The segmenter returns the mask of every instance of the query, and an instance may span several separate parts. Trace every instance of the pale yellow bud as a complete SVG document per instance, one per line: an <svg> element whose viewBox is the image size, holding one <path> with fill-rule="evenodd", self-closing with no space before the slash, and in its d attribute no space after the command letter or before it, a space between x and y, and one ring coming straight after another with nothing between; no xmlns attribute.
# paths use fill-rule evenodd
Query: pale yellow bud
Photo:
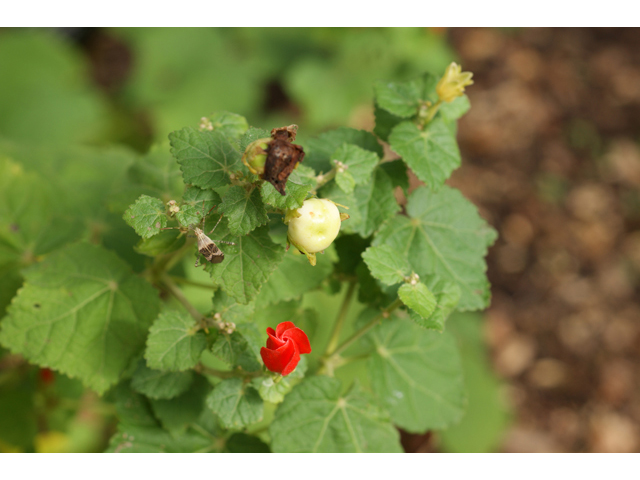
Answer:
<svg viewBox="0 0 640 480"><path fill-rule="evenodd" d="M437 94L442 101L451 102L456 98L463 95L465 90L465 87L473 84L471 72L462 72L461 67L454 62L452 62L447 68L443 77L441 78L436 87Z"/></svg>

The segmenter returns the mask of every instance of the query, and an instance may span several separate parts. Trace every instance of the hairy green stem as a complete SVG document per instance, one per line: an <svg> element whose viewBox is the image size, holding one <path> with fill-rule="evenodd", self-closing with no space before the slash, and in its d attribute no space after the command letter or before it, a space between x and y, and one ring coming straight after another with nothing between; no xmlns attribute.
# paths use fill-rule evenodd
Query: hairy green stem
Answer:
<svg viewBox="0 0 640 480"><path fill-rule="evenodd" d="M263 376L264 374L261 370L254 372L246 372L241 370L225 371L215 369L207 367L201 364L199 364L196 368L197 371L203 374L210 375L223 379L236 378L236 377L247 378L247 379L257 377Z"/></svg>
<svg viewBox="0 0 640 480"><path fill-rule="evenodd" d="M185 308L194 319L201 324L204 322L205 318L187 299L184 295L180 289L172 280L168 275L164 275L161 279L162 284Z"/></svg>
<svg viewBox="0 0 640 480"><path fill-rule="evenodd" d="M350 346L375 326L384 318L388 317L390 313L403 304L400 299L396 299L394 302L368 323L346 340L334 351L330 353L328 360L336 357Z"/></svg>
<svg viewBox="0 0 640 480"><path fill-rule="evenodd" d="M340 334L345 321L356 286L356 282L351 282L348 288L335 321L333 331L325 351L325 356L329 356L335 349L338 343Z"/></svg>
<svg viewBox="0 0 640 480"><path fill-rule="evenodd" d="M314 188L311 193L314 194L323 186L334 178L337 172L337 168L335 167L325 174L321 174L316 177L317 182Z"/></svg>
<svg viewBox="0 0 640 480"><path fill-rule="evenodd" d="M214 284L208 284L187 279L183 277L176 276L170 275L169 277L176 283L191 286L198 287L210 290L214 289Z"/></svg>

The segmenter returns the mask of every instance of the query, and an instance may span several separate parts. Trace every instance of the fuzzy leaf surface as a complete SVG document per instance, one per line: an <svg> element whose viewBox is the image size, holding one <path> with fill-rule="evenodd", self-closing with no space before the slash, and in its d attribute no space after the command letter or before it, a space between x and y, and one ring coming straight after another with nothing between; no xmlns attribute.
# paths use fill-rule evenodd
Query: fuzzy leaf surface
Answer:
<svg viewBox="0 0 640 480"><path fill-rule="evenodd" d="M397 216L390 220L378 233L373 242L374 246L385 244L405 256L414 271L421 276L436 275L441 279L455 282L461 288L461 298L457 309L464 310L482 309L488 305L490 293L486 272L485 256L488 248L496 239L496 233L479 215L474 205L462 196L459 191L445 186L437 194L424 187L416 189L409 198L407 206L408 217Z"/></svg>
<svg viewBox="0 0 640 480"><path fill-rule="evenodd" d="M396 126L389 137L389 142L392 149L399 154L419 179L435 191L439 190L453 171L460 166L461 159L460 154L455 136L448 124L439 117L435 117L422 132L412 121L403 122Z"/></svg>
<svg viewBox="0 0 640 480"><path fill-rule="evenodd" d="M371 275L387 285L393 285L404 281L404 279L410 272L410 266L407 258L400 253L396 251L388 245L381 245L367 248L362 254L362 258L369 268Z"/></svg>
<svg viewBox="0 0 640 480"><path fill-rule="evenodd" d="M153 369L172 371L183 371L194 367L199 361L202 353L206 347L206 339L204 332L197 330L196 322L185 313L173 311L162 312L150 329L145 354L148 366Z"/></svg>
<svg viewBox="0 0 640 480"><path fill-rule="evenodd" d="M263 401L258 392L252 386L244 384L242 379L238 378L233 378L224 380L218 384L207 398L207 406L215 413L219 416L222 425L226 428L240 429L257 422L261 420L263 416Z"/></svg>
<svg viewBox="0 0 640 480"><path fill-rule="evenodd" d="M341 395L341 383L338 379L322 376L315 376L306 379L298 385L286 396L284 401L277 409L274 420L269 429L272 440L272 451L277 452L402 452L397 430L392 426L384 412L375 406L372 398L355 385L348 393Z"/></svg>
<svg viewBox="0 0 640 480"><path fill-rule="evenodd" d="M398 83L380 81L376 82L374 86L376 100L376 104L392 114L402 118L407 118L417 114L422 91L422 79L405 82L396 82Z"/></svg>
<svg viewBox="0 0 640 480"><path fill-rule="evenodd" d="M113 253L97 246L82 243L69 246L50 255L43 261L25 272L25 284L9 308L0 333L0 343L34 363L57 370L71 377L77 377L87 386L102 394L117 381L133 357L143 350L148 328L157 314L160 304L157 293L150 284L134 275L128 266Z"/></svg>
<svg viewBox="0 0 640 480"><path fill-rule="evenodd" d="M346 167L345 173L349 173L354 181L357 185L370 181L371 175L379 161L379 157L376 153L362 148L356 145L348 144L344 144L334 152L331 156L332 161L336 160L344 164Z"/></svg>
<svg viewBox="0 0 640 480"><path fill-rule="evenodd" d="M375 136L368 131L342 127L322 134L310 139L307 143L309 150L303 161L317 172L327 173L333 166L331 163L331 155L340 147L345 143L356 145L364 149L375 153L381 158L383 154L382 146L378 143Z"/></svg>
<svg viewBox="0 0 640 480"><path fill-rule="evenodd" d="M180 207L180 211L175 214L175 216L182 226L198 225L201 221L203 217L207 215L211 209L221 203L221 198L215 191L202 189L194 186L190 186L185 189Z"/></svg>
<svg viewBox="0 0 640 480"><path fill-rule="evenodd" d="M217 188L229 184L229 173L239 168L241 157L240 153L220 131L205 131L201 132L191 127L187 127L181 130L173 132L169 135L173 155L177 160L181 167L185 184L192 184L202 188Z"/></svg>
<svg viewBox="0 0 640 480"><path fill-rule="evenodd" d="M219 333L212 347L212 353L232 367L240 366L243 370L252 372L262 368L262 363L260 355L260 346L261 348L260 333L255 324L251 323L236 325L236 331L230 334Z"/></svg>
<svg viewBox="0 0 640 480"><path fill-rule="evenodd" d="M404 304L419 315L423 319L427 319L431 317L436 307L436 299L432 292L421 282L418 282L414 285L407 283L401 285L398 291L398 295Z"/></svg>
<svg viewBox="0 0 640 480"><path fill-rule="evenodd" d="M178 396L170 399L151 399L150 404L155 416L159 419L164 428L174 433L184 431L188 425L196 422L203 411L207 394L211 391L211 385L204 377L197 375L189 389Z"/></svg>
<svg viewBox="0 0 640 480"><path fill-rule="evenodd" d="M321 190L321 196L350 208L346 211L350 216L349 220L344 221L340 230L345 233L356 233L365 238L379 229L382 224L400 210L393 192L393 186L389 177L379 166L375 171L371 181L357 186L352 194L346 194L334 183L330 183Z"/></svg>
<svg viewBox="0 0 640 480"><path fill-rule="evenodd" d="M308 194L316 184L315 173L311 168L298 164L297 168L292 172L287 181L285 189L287 195L283 196L268 182L264 182L261 187L261 194L263 202L280 209L292 209L301 207Z"/></svg>
<svg viewBox="0 0 640 480"><path fill-rule="evenodd" d="M142 359L133 375L130 388L152 399L170 399L184 393L191 386L194 377L192 371L178 372L165 372L148 368Z"/></svg>
<svg viewBox="0 0 640 480"><path fill-rule="evenodd" d="M258 227L247 235L240 237L233 236L229 231L225 216L214 233L217 239L235 242L235 247L222 244L217 245L225 254L225 260L219 264L207 264L205 270L209 272L213 280L224 289L226 293L242 304L247 304L255 298L266 281L282 259L284 252L284 247L273 242L268 234L269 230L267 226Z"/></svg>
<svg viewBox="0 0 640 480"><path fill-rule="evenodd" d="M452 336L446 333L433 332L423 329L409 320L393 319L377 326L366 338L374 348L368 363L369 374L374 392L390 413L393 423L410 432L421 433L429 429L442 429L458 421L463 415L466 405L466 396L461 363L455 342Z"/></svg>
<svg viewBox="0 0 640 480"><path fill-rule="evenodd" d="M125 212L123 216L126 223L133 227L137 234L144 239L149 238L159 233L167 224L167 218L165 214L165 206L162 200L144 195L141 195Z"/></svg>
<svg viewBox="0 0 640 480"><path fill-rule="evenodd" d="M227 191L218 210L223 213L228 221L228 228L233 235L240 236L245 235L259 226L266 224L269 219L262 201L259 189L253 188L249 191L242 187L238 186L232 186Z"/></svg>
<svg viewBox="0 0 640 480"><path fill-rule="evenodd" d="M248 130L249 126L247 120L242 116L234 113L224 112L215 112L207 118L211 121L213 127L213 131L217 131L223 134L224 136L236 139L240 139L244 133Z"/></svg>
<svg viewBox="0 0 640 480"><path fill-rule="evenodd" d="M430 316L426 317L422 316L415 310L410 311L410 318L418 324L426 328L443 332L445 322L449 316L455 309L460 299L460 289L458 285L452 282L438 279L436 276L430 276L425 278L421 279L435 298L435 308Z"/></svg>

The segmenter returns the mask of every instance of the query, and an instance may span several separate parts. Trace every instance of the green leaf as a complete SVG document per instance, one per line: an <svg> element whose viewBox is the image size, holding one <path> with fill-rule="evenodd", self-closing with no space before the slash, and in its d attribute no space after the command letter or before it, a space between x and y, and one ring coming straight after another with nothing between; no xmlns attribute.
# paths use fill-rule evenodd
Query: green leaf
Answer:
<svg viewBox="0 0 640 480"><path fill-rule="evenodd" d="M131 383L131 388L136 391L143 394L152 399L171 399L185 392L191 385L193 381L193 371L179 372L165 372L151 369L147 367L144 360L141 360L136 371L134 372Z"/></svg>
<svg viewBox="0 0 640 480"><path fill-rule="evenodd" d="M258 438L254 436L241 433L235 433L230 436L225 445L225 449L230 453L272 453L268 445Z"/></svg>
<svg viewBox="0 0 640 480"><path fill-rule="evenodd" d="M421 282L417 282L415 285L408 283L401 285L398 291L398 295L404 304L417 314L421 319L425 320L429 319L435 310L436 306L436 299L432 292Z"/></svg>
<svg viewBox="0 0 640 480"><path fill-rule="evenodd" d="M422 98L422 83L421 78L407 82L402 82L396 83L379 81L374 84L376 103L383 109L399 117L406 118L416 115Z"/></svg>
<svg viewBox="0 0 640 480"><path fill-rule="evenodd" d="M356 183L354 178L349 171L339 171L336 173L335 180L336 184L347 194L352 193L355 187Z"/></svg>
<svg viewBox="0 0 640 480"><path fill-rule="evenodd" d="M449 122L453 122L464 115L471 107L469 100L466 94L461 96L462 97L458 97L451 102L444 102L440 107L439 111L445 121Z"/></svg>
<svg viewBox="0 0 640 480"><path fill-rule="evenodd" d="M262 420L263 414L263 401L258 393L252 386L243 383L242 378L232 378L224 380L215 387L213 391L207 398L207 405L211 410L218 415L222 424L226 428L239 429Z"/></svg>
<svg viewBox="0 0 640 480"><path fill-rule="evenodd" d="M215 188L222 187L230 183L229 173L239 167L241 155L225 136L220 131L198 131L190 127L173 132L169 136L173 155L181 166L185 183L195 185L202 188Z"/></svg>
<svg viewBox="0 0 640 480"><path fill-rule="evenodd" d="M459 343L465 379L469 397L468 406L464 416L460 422L439 433L443 450L451 452L493 452L498 450L504 434L510 422L511 415L502 391L503 385L493 370L483 338L483 318L476 314L457 314L448 321L448 330L453 332Z"/></svg>
<svg viewBox="0 0 640 480"><path fill-rule="evenodd" d="M347 394L341 395L341 383L338 379L321 376L315 376L306 379L291 391L276 411L275 418L269 429L272 440L271 448L275 452L401 452L402 448L399 441L399 435L383 412L375 406L370 396L363 392L355 385Z"/></svg>
<svg viewBox="0 0 640 480"><path fill-rule="evenodd" d="M345 173L349 173L356 184L361 184L370 181L373 172L379 161L379 156L375 153L351 144L344 144L335 151L331 157L332 161L336 160L344 164L346 167ZM345 190L346 193L350 193L350 191Z"/></svg>
<svg viewBox="0 0 640 480"><path fill-rule="evenodd" d="M486 270L485 256L488 248L496 239L496 233L478 214L475 206L462 196L460 192L445 186L440 192L434 193L423 187L415 190L409 198L407 208L408 217L396 216L387 223L376 236L373 242L374 246L386 244L398 252L403 252L413 270L421 276L435 275L441 279L455 282L461 288L461 297L458 309L463 310L481 309L488 305L490 293L488 281L485 274Z"/></svg>
<svg viewBox="0 0 640 480"><path fill-rule="evenodd" d="M84 143L94 143L102 140L109 129L109 110L105 98L87 73L86 58L82 56L75 45L55 32L42 29L26 30L13 29L3 33L0 49L0 64L2 68L0 79L0 130L3 136L27 144L65 145Z"/></svg>
<svg viewBox="0 0 640 480"><path fill-rule="evenodd" d="M207 117L211 122L213 127L213 131L217 131L223 134L224 136L236 139L240 139L249 127L247 120L242 116L237 114L226 112L216 112Z"/></svg>
<svg viewBox="0 0 640 480"><path fill-rule="evenodd" d="M256 128L250 127L242 136L240 140L240 152L244 153L249 144L257 140L264 138L271 138L270 131L263 129Z"/></svg>
<svg viewBox="0 0 640 480"><path fill-rule="evenodd" d="M173 199L177 199L179 195L184 189L184 184L181 177L181 171L175 159L170 153L166 144L152 146L149 152L144 156L135 160L129 169L127 175L130 181L137 186L138 192L141 187L150 190L154 195L162 198L166 201Z"/></svg>
<svg viewBox="0 0 640 480"><path fill-rule="evenodd" d="M396 251L388 245L381 245L367 248L362 254L362 258L367 265L373 277L388 285L396 284L404 281L405 277L410 273L410 266L407 258L399 252Z"/></svg>
<svg viewBox="0 0 640 480"><path fill-rule="evenodd" d="M249 191L242 187L238 186L232 186L227 191L218 210L223 213L228 221L228 228L233 235L240 236L245 235L258 227L267 223L269 219L263 204L260 193L259 188L253 188Z"/></svg>
<svg viewBox="0 0 640 480"><path fill-rule="evenodd" d="M23 375L17 375L17 370L9 370L3 371L3 381L0 385L0 412L4 412L0 417L0 445L7 445L19 448L24 451L32 447L34 438L38 431L37 421L34 397L36 393L36 385L34 379Z"/></svg>
<svg viewBox="0 0 640 480"><path fill-rule="evenodd" d="M395 126L404 121L404 119L394 115L378 106L376 103L374 108L375 124L374 133L382 140L388 143L388 137Z"/></svg>
<svg viewBox="0 0 640 480"><path fill-rule="evenodd" d="M237 237L231 235L228 228L225 216L216 230L217 239L235 242L235 246L218 245L225 254L224 262L215 265L207 264L204 269L211 274L212 279L239 303L247 304L255 298L263 285L281 260L284 254L284 247L273 242L269 235L269 228L265 226L257 228L245 236Z"/></svg>
<svg viewBox="0 0 640 480"><path fill-rule="evenodd" d="M393 186L389 177L381 168L375 168L374 177L370 182L357 186L352 194L346 194L334 183L330 183L323 188L320 193L323 198L327 198L342 205L349 207L348 213L351 217L343 223L340 230L344 233L356 233L365 238L379 229L382 224L400 210L393 192Z"/></svg>
<svg viewBox="0 0 640 480"><path fill-rule="evenodd" d="M435 298L436 305L434 311L429 317L425 317L414 311L410 311L410 318L418 324L429 329L434 329L438 331L443 331L445 322L449 316L455 309L460 299L460 288L453 282L438 279L436 276L429 276L421 279L428 288Z"/></svg>
<svg viewBox="0 0 640 480"><path fill-rule="evenodd" d="M25 171L21 164L0 156L0 265L8 263L20 264L25 260L30 261L33 257L45 254L79 238L84 227L83 222L74 219L65 212L64 192L56 187L51 181L42 177L36 173Z"/></svg>
<svg viewBox="0 0 640 480"><path fill-rule="evenodd" d="M185 313L174 311L162 312L150 328L145 355L148 365L151 369L174 371L183 371L194 367L199 361L202 353L206 347L206 338L203 332L199 330L195 321Z"/></svg>
<svg viewBox="0 0 640 480"><path fill-rule="evenodd" d="M237 324L249 322L252 318L255 310L255 305L252 303L245 305L237 303L233 298L220 289L214 293L212 298L213 312L220 315L221 319L226 322L232 322Z"/></svg>
<svg viewBox="0 0 640 480"><path fill-rule="evenodd" d="M389 411L394 424L410 432L421 433L429 429L441 429L459 421L463 414L466 404L466 397L461 363L453 337L446 333L439 333L425 330L408 320L395 318L379 325L365 338L373 344L374 350L369 360L368 367L372 387L375 393Z"/></svg>
<svg viewBox="0 0 640 480"><path fill-rule="evenodd" d="M174 433L184 431L188 425L197 421L203 411L206 397L211 390L211 386L207 380L201 376L196 376L190 388L179 396L169 399L155 400L151 400L151 406L155 415L160 421L164 428Z"/></svg>
<svg viewBox="0 0 640 480"><path fill-rule="evenodd" d="M243 370L250 372L260 370L263 364L259 353L260 349L260 334L255 324L250 323L236 325L236 330L231 335L220 332L212 346L212 353L232 367L240 366Z"/></svg>
<svg viewBox="0 0 640 480"><path fill-rule="evenodd" d="M111 438L107 452L112 453L188 453L202 451L211 451L213 447L213 440L199 431L191 430L181 433L170 433L158 427L146 427L120 423L118 427L118 432Z"/></svg>
<svg viewBox="0 0 640 480"><path fill-rule="evenodd" d="M159 427L159 421L155 418L148 399L142 395L132 390L129 386L129 382L121 382L115 389L115 407L118 418L121 423L133 426L150 427Z"/></svg>
<svg viewBox="0 0 640 480"><path fill-rule="evenodd" d="M345 143L356 145L364 149L376 153L380 159L383 155L382 146L378 143L374 135L363 130L342 127L335 130L323 133L307 141L308 149L304 160L306 165L311 167L317 172L322 172L326 173L333 167L331 155L340 147Z"/></svg>
<svg viewBox="0 0 640 480"><path fill-rule="evenodd" d="M260 187L262 199L265 203L269 204L279 209L292 209L301 207L309 192L313 189L316 184L315 172L311 168L298 164L297 168L292 172L287 181L285 189L286 195L282 196L270 182L264 182Z"/></svg>
<svg viewBox="0 0 640 480"><path fill-rule="evenodd" d="M254 378L251 383L258 391L262 399L266 402L276 403L281 403L285 397L304 375L307 369L307 361L306 357L302 356L294 371L285 377L281 377L279 382L275 382L271 376Z"/></svg>
<svg viewBox="0 0 640 480"><path fill-rule="evenodd" d="M401 160L392 160L394 161L383 162L380 166L390 178L394 187L401 187L405 195L408 195L409 182L406 164Z"/></svg>
<svg viewBox="0 0 640 480"><path fill-rule="evenodd" d="M417 177L435 191L439 190L453 171L460 166L461 159L455 135L447 124L441 118L436 117L422 131L412 122L402 122L394 128L389 138L390 147L401 156Z"/></svg>
<svg viewBox="0 0 640 480"><path fill-rule="evenodd" d="M157 314L160 305L157 292L145 281L134 275L128 266L113 253L96 246L80 243L59 250L25 272L25 284L9 308L8 315L1 324L0 343L34 363L54 369L73 377L79 377L85 385L101 393L117 382L133 358L143 350L148 328Z"/></svg>
<svg viewBox="0 0 640 480"><path fill-rule="evenodd" d="M261 291L256 300L257 305L261 306L295 298L297 298L304 293L317 287L332 272L332 264L327 261L318 261L316 266L311 266L305 256L296 254L290 252L285 254L283 260L274 271L263 286Z"/></svg>
<svg viewBox="0 0 640 480"><path fill-rule="evenodd" d="M202 189L194 186L189 186L185 190L180 207L180 211L175 214L175 216L181 225L187 227L191 225L199 225L203 217L207 215L213 208L221 203L221 198L215 191Z"/></svg>
<svg viewBox="0 0 640 480"><path fill-rule="evenodd" d="M134 228L137 234L144 238L149 238L159 233L167 224L166 210L162 200L144 195L141 195L135 203L124 213L123 217L127 224Z"/></svg>
<svg viewBox="0 0 640 480"><path fill-rule="evenodd" d="M133 249L137 252L151 257L155 257L159 255L165 255L181 248L186 243L186 236L181 234L180 230L164 230L150 238L142 239L139 242Z"/></svg>

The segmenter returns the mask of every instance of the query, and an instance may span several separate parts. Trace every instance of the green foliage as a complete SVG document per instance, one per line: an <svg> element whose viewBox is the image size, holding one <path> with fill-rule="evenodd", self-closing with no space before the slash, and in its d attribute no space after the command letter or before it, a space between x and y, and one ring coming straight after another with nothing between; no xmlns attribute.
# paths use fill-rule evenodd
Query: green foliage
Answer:
<svg viewBox="0 0 640 480"><path fill-rule="evenodd" d="M272 450L279 452L400 452L399 434L388 421L388 417L373 403L369 396L355 386L345 395L341 395L341 385L339 380L322 376L317 376L304 381L292 391L278 408L275 418L269 430L272 440Z"/></svg>
<svg viewBox="0 0 640 480"><path fill-rule="evenodd" d="M162 201L158 199L142 195L125 213L123 217L128 224L133 227L138 234L144 239L149 238L159 233L162 228L166 227L167 223L167 218L165 214L165 207Z"/></svg>
<svg viewBox="0 0 640 480"><path fill-rule="evenodd" d="M232 235L240 236L245 235L260 226L266 224L269 220L261 198L259 190L253 188L249 191L239 186L232 186L227 191L223 198L220 206L220 210L228 221L228 228Z"/></svg>
<svg viewBox="0 0 640 480"><path fill-rule="evenodd" d="M173 132L169 135L172 149L172 153L180 165L182 171L185 184L191 184L203 188L216 188L225 186L230 183L229 174L232 169L237 168L241 158L241 154L227 138L219 131L200 131L188 127L181 130Z"/></svg>
<svg viewBox="0 0 640 480"><path fill-rule="evenodd" d="M465 329L453 312L485 308L490 298L484 257L496 234L458 191L442 185L461 161L455 137L456 120L471 107L465 95L445 104L437 99L435 75L418 75L427 64L442 72L451 55L432 33L419 30L213 30L129 29L112 32L131 48L137 64L119 91L114 91L113 114L121 119L111 133L103 103L79 72L81 62L68 46L39 32L0 34L0 62L10 67L0 84L14 88L17 101L0 92L0 108L8 117L0 121L0 136L46 146L25 146L0 137L0 317L0 344L28 362L54 370L55 383L47 386L25 362L0 374L0 410L16 413L0 420L0 448L34 450L38 432L54 431L72 437L74 418L84 414L66 406L94 399L100 412L104 403L114 403L119 425L107 448L108 452L402 452L397 427L417 433L436 428L444 449L484 451L494 448L507 417L497 401L497 383L488 370L478 331ZM287 179L285 195L247 169L241 160L247 144L270 135L271 128L291 124L297 107L304 111L296 142L304 147L305 157ZM346 218L338 238L312 264L294 248L286 254L287 227L282 220L315 194L334 201ZM260 352L267 340L265 328L291 321L308 335L312 348L287 377L266 370ZM212 231L211 238L225 255L212 264L198 250L192 230ZM294 108L275 112L262 97L265 85L282 87ZM73 142L121 139L144 152L151 137L162 141L140 156L124 147L81 147ZM335 125L360 124L360 110L374 94L376 124L373 132ZM48 128L29 109L17 114L26 97L42 103ZM409 195L409 169L426 184ZM25 55L25 85L17 83L20 53ZM228 111L242 111L263 128L250 127L245 117ZM402 159L390 160L384 142ZM409 198L405 206L398 203L399 189ZM135 122L143 112L149 123L143 127ZM104 419L100 438L113 425ZM84 396L85 387L105 397ZM44 75L46 81L33 81L31 74ZM193 268L196 257L206 268ZM481 428L487 435L472 437Z"/></svg>
<svg viewBox="0 0 640 480"><path fill-rule="evenodd" d="M243 383L242 379L238 378L225 379L215 387L213 391L207 398L207 405L212 411L218 415L222 424L226 428L239 429L257 422L261 420L263 416L263 402L258 392L251 386Z"/></svg>
<svg viewBox="0 0 640 480"><path fill-rule="evenodd" d="M485 308L489 300L489 284L485 276L486 266L484 259L488 248L495 240L497 233L478 216L476 208L457 191L445 186L436 194L423 187L415 190L409 198L407 206L408 217L396 216L384 226L374 239L373 246L386 244L397 252L402 252L414 271L421 276L434 275L457 284L461 288L460 310Z"/></svg>
<svg viewBox="0 0 640 480"><path fill-rule="evenodd" d="M403 122L393 128L389 140L391 148L398 153L417 176L433 190L438 190L444 182L460 164L461 158L454 134L449 127L443 120L436 118L422 131L412 122Z"/></svg>
<svg viewBox="0 0 640 480"><path fill-rule="evenodd" d="M206 347L207 342L204 333L198 330L196 322L185 314L173 311L161 313L150 328L146 346L145 356L149 368L170 371L183 371L194 367L198 362L202 353Z"/></svg>
<svg viewBox="0 0 640 480"><path fill-rule="evenodd" d="M395 319L391 322L385 322L375 328L368 338L373 350L368 366L374 392L389 411L392 419L395 424L410 432L422 432L428 429L442 429L459 421L464 412L466 401L462 367L454 339L447 333L442 334L425 330L406 320Z"/></svg>
<svg viewBox="0 0 640 480"><path fill-rule="evenodd" d="M152 399L171 399L185 392L190 387L193 382L193 372L189 371L181 372L165 372L148 368L142 359L133 375L130 388Z"/></svg>
<svg viewBox="0 0 640 480"><path fill-rule="evenodd" d="M25 272L25 287L20 291L8 310L8 315L1 324L0 343L14 352L21 354L34 363L54 369L73 377L77 377L87 386L101 393L117 382L132 358L140 351L149 328L159 309L158 295L148 283L134 275L128 266L113 253L92 245L80 243L62 249L49 256L46 260Z"/></svg>
<svg viewBox="0 0 640 480"><path fill-rule="evenodd" d="M216 237L220 240L234 241L236 245L232 246L218 245L225 254L225 259L223 263L216 265L207 264L205 269L210 272L212 279L222 287L224 291L238 302L246 305L255 298L273 270L282 259L285 249L271 240L266 226L259 227L241 238L232 236L227 225L225 217L216 229Z"/></svg>

